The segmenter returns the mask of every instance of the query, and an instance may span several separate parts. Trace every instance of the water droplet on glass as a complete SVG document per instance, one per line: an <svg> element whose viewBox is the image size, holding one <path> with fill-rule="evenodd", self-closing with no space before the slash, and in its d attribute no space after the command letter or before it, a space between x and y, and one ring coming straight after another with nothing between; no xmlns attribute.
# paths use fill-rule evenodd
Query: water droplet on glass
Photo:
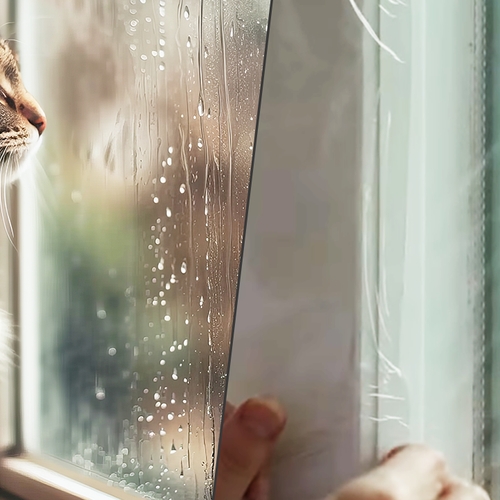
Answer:
<svg viewBox="0 0 500 500"><path fill-rule="evenodd" d="M204 102L200 94L198 105L198 112L199 116L203 116L204 114Z"/></svg>
<svg viewBox="0 0 500 500"><path fill-rule="evenodd" d="M184 262L182 262L181 267L181 273L184 274L187 272L187 264L184 260Z"/></svg>
<svg viewBox="0 0 500 500"><path fill-rule="evenodd" d="M174 380L178 380L177 368L176 370L175 367L173 371L172 378Z"/></svg>
<svg viewBox="0 0 500 500"><path fill-rule="evenodd" d="M192 37L188 36L187 42L186 44L188 48L191 48L192 44L191 38Z"/></svg>
<svg viewBox="0 0 500 500"><path fill-rule="evenodd" d="M100 319L106 319L107 315L106 311L104 310L98 310L97 313L97 317Z"/></svg>
<svg viewBox="0 0 500 500"><path fill-rule="evenodd" d="M104 389L100 388L98 389L96 389L96 399L100 400L104 400L105 398L105 393Z"/></svg>
<svg viewBox="0 0 500 500"><path fill-rule="evenodd" d="M108 349L108 354L111 356L115 356L117 352L116 348L112 347Z"/></svg>
<svg viewBox="0 0 500 500"><path fill-rule="evenodd" d="M186 6L184 10L184 17L187 21L188 20L190 16L190 12L188 7Z"/></svg>
<svg viewBox="0 0 500 500"><path fill-rule="evenodd" d="M201 149L203 148L203 143L201 138L199 138L197 144L198 148Z"/></svg>
<svg viewBox="0 0 500 500"><path fill-rule="evenodd" d="M180 188L179 189L180 193L183 194L185 193L186 189L186 188L185 184L181 184Z"/></svg>

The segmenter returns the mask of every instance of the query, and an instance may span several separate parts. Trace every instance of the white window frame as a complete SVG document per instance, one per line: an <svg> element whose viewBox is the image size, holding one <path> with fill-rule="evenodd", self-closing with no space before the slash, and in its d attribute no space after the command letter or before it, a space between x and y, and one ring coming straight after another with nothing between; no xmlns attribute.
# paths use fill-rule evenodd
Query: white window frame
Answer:
<svg viewBox="0 0 500 500"><path fill-rule="evenodd" d="M377 217L378 231L374 318L377 341L378 375L376 396L377 446L379 455L402 441L425 442L442 450L455 471L466 478L484 482L483 416L474 399L481 396L483 360L479 350L484 349L484 266L484 171L483 18L484 0L440 1L423 0L390 5L392 16L380 10L378 34L382 45L379 62L379 141L377 149L379 168L375 184L364 186L378 193ZM371 204L362 212L369 213L375 205ZM471 284L470 275L478 279Z"/></svg>

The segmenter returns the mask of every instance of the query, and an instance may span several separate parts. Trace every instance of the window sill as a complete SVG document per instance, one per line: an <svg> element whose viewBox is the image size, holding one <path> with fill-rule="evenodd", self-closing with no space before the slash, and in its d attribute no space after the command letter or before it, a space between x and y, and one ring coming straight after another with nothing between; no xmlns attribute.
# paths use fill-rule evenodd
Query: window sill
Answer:
<svg viewBox="0 0 500 500"><path fill-rule="evenodd" d="M105 481L83 474L70 465L66 467L55 461L29 456L24 456L17 458L9 458L2 460L0 471L0 489L15 495L23 500L136 500L142 497L135 493L126 491L119 488L107 485Z"/></svg>

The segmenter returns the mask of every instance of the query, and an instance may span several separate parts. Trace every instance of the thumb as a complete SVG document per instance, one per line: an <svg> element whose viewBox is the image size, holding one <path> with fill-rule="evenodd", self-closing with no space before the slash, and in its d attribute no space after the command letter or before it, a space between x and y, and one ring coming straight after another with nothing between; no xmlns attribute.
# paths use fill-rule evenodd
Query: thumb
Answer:
<svg viewBox="0 0 500 500"><path fill-rule="evenodd" d="M267 462L276 442L284 427L286 420L285 412L276 400L269 398L256 398L245 401L225 422L222 429L216 476L214 500L242 500L250 484Z"/></svg>
<svg viewBox="0 0 500 500"><path fill-rule="evenodd" d="M397 448L386 457L380 465L361 477L353 480L338 491L330 500L370 500L375 498L379 499L410 500L434 500L443 498L442 494L446 491L451 479L443 456L432 449L422 445L414 444ZM451 496L449 500L455 500Z"/></svg>

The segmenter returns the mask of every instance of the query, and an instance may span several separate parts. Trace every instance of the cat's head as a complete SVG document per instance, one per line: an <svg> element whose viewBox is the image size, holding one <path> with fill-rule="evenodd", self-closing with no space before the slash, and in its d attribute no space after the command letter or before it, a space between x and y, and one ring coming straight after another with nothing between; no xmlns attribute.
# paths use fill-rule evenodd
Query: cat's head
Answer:
<svg viewBox="0 0 500 500"><path fill-rule="evenodd" d="M7 43L0 39L0 172L8 170L13 174L36 144L44 130L46 126L46 120L44 112L34 98L27 92L22 81L17 58Z"/></svg>

